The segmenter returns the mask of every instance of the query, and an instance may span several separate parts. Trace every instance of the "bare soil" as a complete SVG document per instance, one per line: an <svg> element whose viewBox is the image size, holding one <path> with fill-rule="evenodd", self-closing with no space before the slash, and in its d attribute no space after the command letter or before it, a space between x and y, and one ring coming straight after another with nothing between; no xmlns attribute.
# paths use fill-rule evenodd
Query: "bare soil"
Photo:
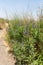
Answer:
<svg viewBox="0 0 43 65"><path fill-rule="evenodd" d="M15 63L14 59L11 53L10 55L7 50L8 46L5 44L7 44L4 37L5 37L6 31L5 33L5 29L1 29L3 30L0 30L0 65L16 65L13 63Z"/></svg>

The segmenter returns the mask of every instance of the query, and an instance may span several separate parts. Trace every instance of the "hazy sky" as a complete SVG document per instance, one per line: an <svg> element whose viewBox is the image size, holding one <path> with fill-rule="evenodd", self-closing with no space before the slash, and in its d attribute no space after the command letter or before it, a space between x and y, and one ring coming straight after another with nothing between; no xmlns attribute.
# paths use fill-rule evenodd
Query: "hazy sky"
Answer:
<svg viewBox="0 0 43 65"><path fill-rule="evenodd" d="M0 17L4 17L4 19L7 15L10 16L11 16L15 13L19 14L24 13L32 12L34 16L35 15L36 15L37 10L38 8L43 6L43 0L0 0Z"/></svg>

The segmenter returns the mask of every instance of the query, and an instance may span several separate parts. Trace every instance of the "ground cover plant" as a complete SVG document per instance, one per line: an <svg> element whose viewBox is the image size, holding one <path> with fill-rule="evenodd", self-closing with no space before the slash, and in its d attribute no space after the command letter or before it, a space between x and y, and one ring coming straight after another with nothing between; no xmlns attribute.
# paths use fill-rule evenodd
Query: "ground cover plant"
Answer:
<svg viewBox="0 0 43 65"><path fill-rule="evenodd" d="M30 19L30 20L26 18L21 19L17 18L14 19L9 21L8 24L7 37L7 39L8 43L12 50L12 52L16 59L16 61L15 65L43 65L43 19L36 20L38 21L36 23L34 20Z"/></svg>

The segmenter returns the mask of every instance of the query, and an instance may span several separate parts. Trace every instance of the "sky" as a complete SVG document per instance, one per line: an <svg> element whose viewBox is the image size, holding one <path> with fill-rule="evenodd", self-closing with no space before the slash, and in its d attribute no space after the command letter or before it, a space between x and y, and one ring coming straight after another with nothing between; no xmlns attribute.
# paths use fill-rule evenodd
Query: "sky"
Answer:
<svg viewBox="0 0 43 65"><path fill-rule="evenodd" d="M30 11L33 15L34 16L36 16L37 11L39 7L43 7L43 0L0 0L0 17L3 18L10 17L15 14L22 15L20 14L27 13L27 15Z"/></svg>

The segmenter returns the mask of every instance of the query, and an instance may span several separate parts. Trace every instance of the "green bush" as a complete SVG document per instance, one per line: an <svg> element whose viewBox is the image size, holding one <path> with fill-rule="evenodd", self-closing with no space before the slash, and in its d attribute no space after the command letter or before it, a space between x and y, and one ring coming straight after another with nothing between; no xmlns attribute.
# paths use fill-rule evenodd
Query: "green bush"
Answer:
<svg viewBox="0 0 43 65"><path fill-rule="evenodd" d="M9 22L9 27L7 33L8 34L7 39L11 48L13 49L13 53L17 61L17 63L15 64L20 65L43 65L43 54L42 56L43 48L43 20L40 21L35 23L35 21L30 21L29 23L29 20L19 20L18 18L10 21Z"/></svg>

